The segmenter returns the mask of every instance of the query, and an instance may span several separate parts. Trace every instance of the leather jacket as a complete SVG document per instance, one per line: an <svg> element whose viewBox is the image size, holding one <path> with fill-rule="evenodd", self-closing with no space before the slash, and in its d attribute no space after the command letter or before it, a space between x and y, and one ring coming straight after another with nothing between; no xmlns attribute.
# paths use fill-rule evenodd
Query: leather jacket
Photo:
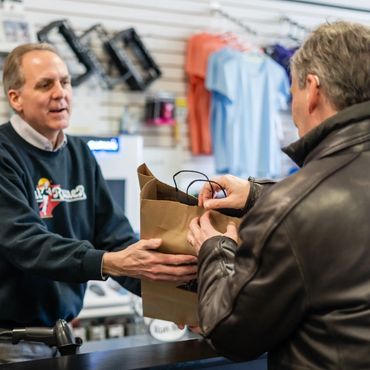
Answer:
<svg viewBox="0 0 370 370"><path fill-rule="evenodd" d="M350 369L370 369L370 118L370 100L347 108L328 119L285 150L302 168L296 173L264 190L243 218L239 231L240 245L227 237L219 236L208 239L201 248L198 263L199 317L203 333L218 353L237 361L253 359L268 351L268 369Z"/></svg>

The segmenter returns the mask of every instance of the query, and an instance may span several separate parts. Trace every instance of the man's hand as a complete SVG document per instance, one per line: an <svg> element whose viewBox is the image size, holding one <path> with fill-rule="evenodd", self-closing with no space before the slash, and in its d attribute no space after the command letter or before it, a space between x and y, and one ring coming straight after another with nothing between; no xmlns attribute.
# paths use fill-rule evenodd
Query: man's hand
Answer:
<svg viewBox="0 0 370 370"><path fill-rule="evenodd" d="M206 240L214 236L223 235L229 237L237 242L238 238L237 227L233 222L229 222L227 226L227 230L225 234L219 232L212 226L210 218L210 212L205 212L201 217L197 217L192 220L189 225L189 230L187 235L187 239L189 243L193 246L198 256L201 247Z"/></svg>
<svg viewBox="0 0 370 370"><path fill-rule="evenodd" d="M191 255L178 255L161 253L157 251L161 244L161 239L150 239L148 240L141 240L121 251L115 252L108 252L103 255L103 274L114 276L128 276L142 279L146 279L160 281L187 282L197 277L197 258Z"/></svg>
<svg viewBox="0 0 370 370"><path fill-rule="evenodd" d="M215 192L220 192L222 189L214 183L206 183L199 194L198 199L198 205L207 209L214 209L225 208L240 209L245 206L250 189L250 185L249 181L230 175L225 175L214 180L225 190L227 197L223 198L219 198L215 199L212 189L213 188Z"/></svg>

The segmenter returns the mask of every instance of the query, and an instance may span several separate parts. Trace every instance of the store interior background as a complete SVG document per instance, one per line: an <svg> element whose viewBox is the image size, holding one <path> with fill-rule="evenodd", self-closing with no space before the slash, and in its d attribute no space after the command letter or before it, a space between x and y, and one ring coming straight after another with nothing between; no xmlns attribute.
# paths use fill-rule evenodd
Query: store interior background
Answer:
<svg viewBox="0 0 370 370"><path fill-rule="evenodd" d="M110 162L110 168L102 171L111 179L124 177L130 189L126 197L126 208L133 223L138 229L139 192L135 169L140 162L146 162L156 176L165 182L171 183L173 173L181 169L196 169L213 176L214 171L212 155L192 156L189 148L188 129L186 119L186 76L184 68L186 45L188 39L197 32L235 32L240 38L257 45L262 45L287 42L287 33L295 33L297 38L303 39L305 33L281 19L285 17L310 30L321 23L341 19L370 25L370 0L352 2L341 0L310 1L268 0L225 0L221 1L195 0L27 0L17 4L18 11L0 11L1 19L27 20L35 38L35 33L50 22L60 19L67 19L78 35L97 23L102 24L110 34L132 27L136 30L162 72L162 77L149 86L144 92L133 92L124 84L117 85L113 90L104 89L97 77L92 77L74 89L74 99L71 123L68 133L77 135L118 136L124 128L128 128L133 137L140 137L136 145L122 140L123 162L110 160L109 156L101 155L101 163ZM128 320L126 316L133 313L131 300L116 287L110 288L98 286L107 293L104 298L90 291L86 299L91 301L82 312L81 321L90 320L88 336L95 339L106 336L106 326L121 323L116 329L119 336L123 333L119 328L123 321L126 335L146 332L146 326L141 323ZM178 101L175 126L157 126L145 124L143 117L146 98L152 93L169 93ZM289 112L282 112L285 136L283 145L293 139L295 135ZM11 114L1 87L0 100L0 122L6 122ZM252 36L239 25L215 12L215 8L221 9L256 32L258 36ZM0 52L7 52L10 46L2 41L0 33ZM94 333L90 328L94 324L101 329ZM97 47L94 51L98 54L103 52ZM130 322L134 328L130 329Z"/></svg>

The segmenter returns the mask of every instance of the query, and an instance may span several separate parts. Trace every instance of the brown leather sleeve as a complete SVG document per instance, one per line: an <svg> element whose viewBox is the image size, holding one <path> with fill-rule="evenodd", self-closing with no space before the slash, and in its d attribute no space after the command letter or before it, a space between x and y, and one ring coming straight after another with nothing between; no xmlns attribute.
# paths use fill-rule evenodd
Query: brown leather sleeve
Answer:
<svg viewBox="0 0 370 370"><path fill-rule="evenodd" d="M289 247L284 228L280 228L264 247L259 251L254 251L249 244L244 242L239 246L232 240L223 236L219 236L208 239L200 250L198 266L198 279L199 315L201 329L205 337L218 353L237 361L253 359L272 348L290 334L295 328L301 317L303 310L304 293L301 277L294 257Z"/></svg>
<svg viewBox="0 0 370 370"><path fill-rule="evenodd" d="M257 179L253 177L249 177L248 180L250 183L250 189L248 197L246 203L245 207L243 209L243 214L246 214L254 205L257 200L262 194L273 186L273 185L277 182L269 179Z"/></svg>

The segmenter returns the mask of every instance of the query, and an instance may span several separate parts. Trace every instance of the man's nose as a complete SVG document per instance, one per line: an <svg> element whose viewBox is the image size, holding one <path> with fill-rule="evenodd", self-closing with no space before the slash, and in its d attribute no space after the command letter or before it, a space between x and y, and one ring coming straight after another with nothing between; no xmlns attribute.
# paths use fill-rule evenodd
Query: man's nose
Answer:
<svg viewBox="0 0 370 370"><path fill-rule="evenodd" d="M66 91L61 83L62 82L57 81L54 85L53 87L52 96L55 99L60 99L65 97L66 95Z"/></svg>

